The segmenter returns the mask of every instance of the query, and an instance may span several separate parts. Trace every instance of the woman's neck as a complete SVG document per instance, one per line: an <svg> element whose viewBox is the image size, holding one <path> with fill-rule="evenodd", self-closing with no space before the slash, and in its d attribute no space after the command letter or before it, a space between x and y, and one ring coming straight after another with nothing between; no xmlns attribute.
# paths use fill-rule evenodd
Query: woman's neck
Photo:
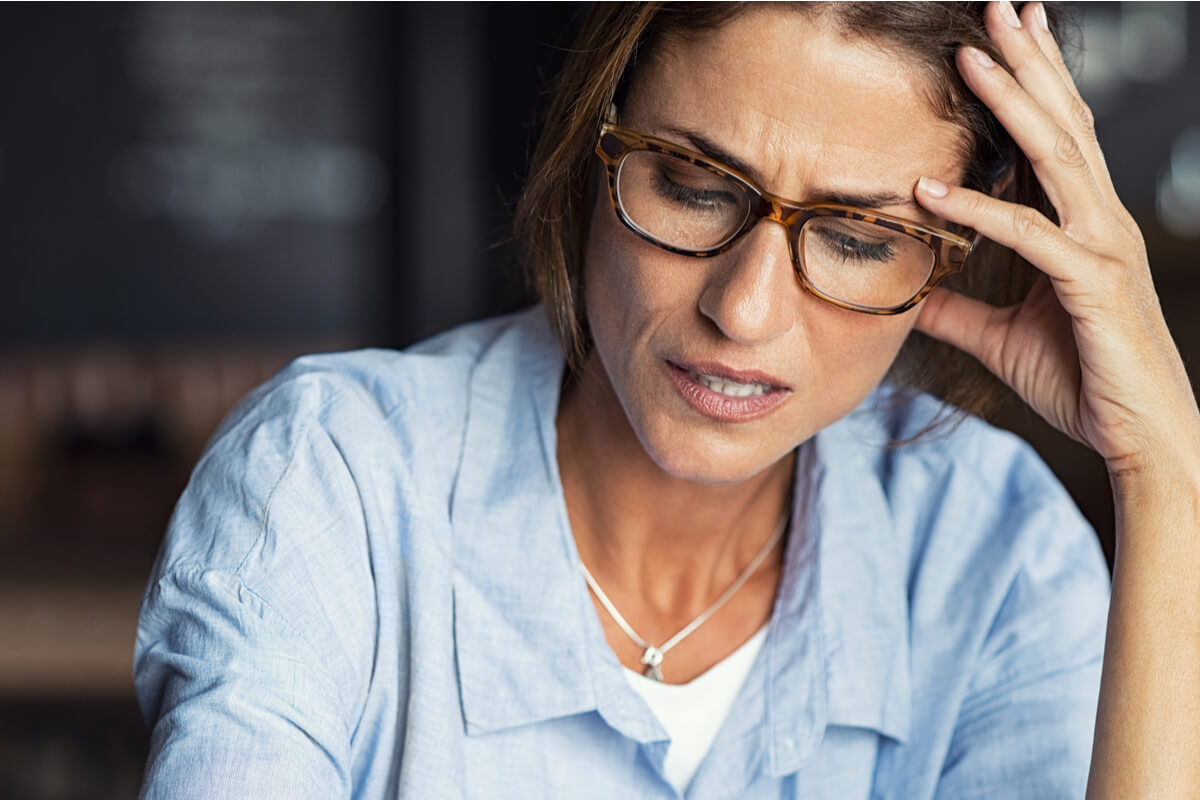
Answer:
<svg viewBox="0 0 1200 800"><path fill-rule="evenodd" d="M669 628L681 619L685 623L702 611L737 578L776 530L782 515L789 511L795 456L790 456L740 483L712 486L682 479L662 471L642 446L610 388L593 380L590 385L568 384L564 389L557 420L558 442L557 455L569 517L581 559L616 604L637 607ZM760 571L776 573L782 561L783 548L778 548Z"/></svg>

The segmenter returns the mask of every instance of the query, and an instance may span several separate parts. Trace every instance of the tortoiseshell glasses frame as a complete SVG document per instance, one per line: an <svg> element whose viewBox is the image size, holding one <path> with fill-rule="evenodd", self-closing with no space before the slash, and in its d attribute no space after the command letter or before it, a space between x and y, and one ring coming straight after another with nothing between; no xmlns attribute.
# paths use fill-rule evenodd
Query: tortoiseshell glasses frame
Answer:
<svg viewBox="0 0 1200 800"><path fill-rule="evenodd" d="M901 314L919 304L945 276L960 271L978 239L971 230L963 231L973 238L869 210L828 203L799 203L765 192L744 174L698 153L677 146L669 142L607 121L602 126L595 152L606 166L610 199L615 212L624 225L641 238L669 252L701 258L717 255L730 249L762 219L778 222L789 230L788 241L794 269L801 287L820 299L845 309L875 315ZM700 250L683 249L655 238L629 219L619 197L618 184L621 163L629 153L648 151L680 159L738 184L750 200L748 211L739 228L716 246ZM852 303L829 295L811 282L800 257L799 233L806 222L819 217L834 217L874 224L923 242L932 252L934 261L926 282L905 302L883 308Z"/></svg>

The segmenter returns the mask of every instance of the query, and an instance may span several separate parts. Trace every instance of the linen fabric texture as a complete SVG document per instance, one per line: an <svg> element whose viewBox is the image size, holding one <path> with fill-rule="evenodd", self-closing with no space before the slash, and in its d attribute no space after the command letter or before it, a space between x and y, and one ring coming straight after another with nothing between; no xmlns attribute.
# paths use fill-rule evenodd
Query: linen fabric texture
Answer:
<svg viewBox="0 0 1200 800"><path fill-rule="evenodd" d="M644 701L631 689L605 639L579 569L557 469L555 418L565 362L541 308L535 309L453 330L404 352L373 350L301 358L244 400L215 433L177 506L141 606L134 667L138 701L153 731L142 798L679 798L662 774L668 736ZM898 404L883 386L850 415L799 446L792 526L781 583L762 649L685 796L689 798L1077 798L1083 795L1089 763L1107 610L1108 574L1094 534L1048 469L1020 439L971 418L948 434L891 450L884 443L917 432L939 408L928 396Z"/></svg>

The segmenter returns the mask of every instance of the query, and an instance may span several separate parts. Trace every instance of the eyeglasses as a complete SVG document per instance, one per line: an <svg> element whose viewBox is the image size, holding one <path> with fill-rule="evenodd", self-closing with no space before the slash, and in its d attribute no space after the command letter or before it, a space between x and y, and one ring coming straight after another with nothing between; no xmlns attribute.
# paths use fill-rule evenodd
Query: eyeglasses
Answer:
<svg viewBox="0 0 1200 800"><path fill-rule="evenodd" d="M696 257L709 257L728 251L763 218L785 225L795 272L801 285L812 295L842 308L877 315L900 314L918 304L945 275L960 271L975 242L964 236L863 209L827 203L796 203L765 192L739 171L663 140L611 123L604 123L595 151L607 168L610 197L619 219L639 237L669 252Z"/></svg>

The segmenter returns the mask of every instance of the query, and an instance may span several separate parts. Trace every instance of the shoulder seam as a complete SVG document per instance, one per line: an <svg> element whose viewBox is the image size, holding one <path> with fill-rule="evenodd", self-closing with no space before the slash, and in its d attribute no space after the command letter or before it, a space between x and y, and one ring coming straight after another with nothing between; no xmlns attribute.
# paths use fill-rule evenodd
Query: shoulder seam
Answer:
<svg viewBox="0 0 1200 800"><path fill-rule="evenodd" d="M296 461L298 448L292 447L287 463L272 487L263 506L262 519L257 535L231 574L242 582L242 571L251 555L261 544L265 538L273 502L277 491L291 471ZM300 433L307 432L311 424L310 418L306 414Z"/></svg>

